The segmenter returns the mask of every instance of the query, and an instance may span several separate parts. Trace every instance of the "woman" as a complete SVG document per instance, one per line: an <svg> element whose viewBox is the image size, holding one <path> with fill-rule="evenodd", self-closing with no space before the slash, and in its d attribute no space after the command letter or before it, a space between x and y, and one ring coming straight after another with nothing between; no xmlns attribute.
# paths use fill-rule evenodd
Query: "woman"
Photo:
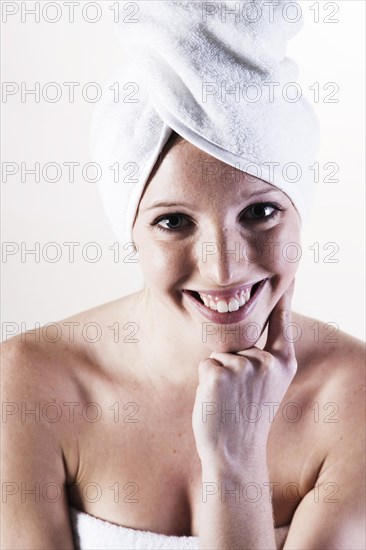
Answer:
<svg viewBox="0 0 366 550"><path fill-rule="evenodd" d="M3 544L4 548L181 548L261 549L266 548L364 548L363 459L363 432L359 419L363 412L362 375L362 343L341 332L329 343L329 333L320 327L318 342L314 343L314 320L291 312L291 300L297 265L287 255L289 244L300 246L301 195L288 184L287 193L273 182L236 167L207 152L207 146L171 133L139 194L131 228L145 282L143 290L59 322L66 329L62 340L52 344L40 331L36 342L19 335L4 345L3 399L5 403L3 493ZM102 337L93 344L85 338L84 328L91 322L100 327Z"/></svg>

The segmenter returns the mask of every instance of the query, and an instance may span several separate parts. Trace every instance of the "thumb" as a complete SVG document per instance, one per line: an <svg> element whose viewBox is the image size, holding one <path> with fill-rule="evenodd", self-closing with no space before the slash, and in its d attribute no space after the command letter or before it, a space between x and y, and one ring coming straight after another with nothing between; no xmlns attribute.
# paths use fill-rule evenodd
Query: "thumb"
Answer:
<svg viewBox="0 0 366 550"><path fill-rule="evenodd" d="M293 279L291 283L279 300L270 314L268 324L268 332L267 341L264 349L269 352L290 351L288 348L293 347L291 320L291 310L292 300L295 284L295 279Z"/></svg>

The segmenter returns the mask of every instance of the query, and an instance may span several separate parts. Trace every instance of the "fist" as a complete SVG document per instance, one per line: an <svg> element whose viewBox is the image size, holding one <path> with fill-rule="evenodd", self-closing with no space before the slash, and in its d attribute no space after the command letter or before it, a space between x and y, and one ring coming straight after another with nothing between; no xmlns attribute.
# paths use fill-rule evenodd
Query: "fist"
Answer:
<svg viewBox="0 0 366 550"><path fill-rule="evenodd" d="M192 424L198 453L202 463L218 462L235 464L244 459L248 465L248 458L254 460L260 454L265 457L266 447L271 424L269 404L279 405L286 393L297 371L297 364L290 330L286 330L291 320L291 300L294 286L293 282L276 305L270 316L267 342L263 350L255 347L236 354L228 353L213 353L199 364L199 381L192 418Z"/></svg>

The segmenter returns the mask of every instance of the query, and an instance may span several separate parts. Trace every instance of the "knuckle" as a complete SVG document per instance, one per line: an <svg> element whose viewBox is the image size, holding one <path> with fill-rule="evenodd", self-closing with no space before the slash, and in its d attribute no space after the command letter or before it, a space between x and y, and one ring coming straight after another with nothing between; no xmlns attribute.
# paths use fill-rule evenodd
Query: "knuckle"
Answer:
<svg viewBox="0 0 366 550"><path fill-rule="evenodd" d="M267 370L271 370L274 368L275 364L275 359L273 355L266 351L263 351L263 353L261 359L261 364L262 368Z"/></svg>
<svg viewBox="0 0 366 550"><path fill-rule="evenodd" d="M246 367L250 364L250 362L247 357L240 355L236 355L233 361L233 365L236 370L241 370Z"/></svg>

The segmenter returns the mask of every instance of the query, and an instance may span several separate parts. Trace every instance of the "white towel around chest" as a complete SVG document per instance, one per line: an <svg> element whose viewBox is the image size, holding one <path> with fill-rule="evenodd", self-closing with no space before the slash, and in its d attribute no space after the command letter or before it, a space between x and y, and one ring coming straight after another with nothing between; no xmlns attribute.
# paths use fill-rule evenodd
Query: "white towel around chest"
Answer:
<svg viewBox="0 0 366 550"><path fill-rule="evenodd" d="M147 549L152 550L164 549L175 550L198 550L198 537L174 536L170 536L147 531L138 530L121 526L102 520L71 507L70 512L74 534L76 550L143 550Z"/></svg>

